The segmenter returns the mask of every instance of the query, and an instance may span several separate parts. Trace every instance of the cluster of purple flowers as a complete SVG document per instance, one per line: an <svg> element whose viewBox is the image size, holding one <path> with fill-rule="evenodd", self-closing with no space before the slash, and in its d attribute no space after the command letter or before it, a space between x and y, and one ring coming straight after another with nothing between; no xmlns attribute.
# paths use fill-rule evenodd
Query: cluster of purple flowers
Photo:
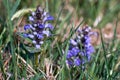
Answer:
<svg viewBox="0 0 120 80"><path fill-rule="evenodd" d="M91 27L86 26L86 27L83 28L78 30L77 33L77 37L76 35L75 39L71 39L70 42L70 44L68 52L66 57L66 61L69 66L81 66L79 65L86 63L84 62L90 61L91 57L91 53L95 52L94 51L94 48L91 43L90 35L94 33L91 31Z"/></svg>
<svg viewBox="0 0 120 80"><path fill-rule="evenodd" d="M24 34L24 36L31 39L33 44L34 44L37 49L41 48L39 47L45 42L43 42L45 38L45 37L49 37L51 35L50 31L53 30L54 26L53 28L53 25L47 22L48 21L54 20L53 16L52 16L47 12L39 6L38 6L36 10L37 11L31 12L31 15L29 17L29 21L30 23L24 26L24 30L26 31Z"/></svg>
<svg viewBox="0 0 120 80"><path fill-rule="evenodd" d="M45 37L49 37L51 35L50 31L54 28L52 24L51 24L47 22L55 19L47 12L39 6L38 6L36 10L37 11L32 12L30 16L29 17L29 21L30 23L25 25L24 28L25 31L24 36L31 39L32 41L32 42L37 49L40 49L41 46L44 42ZM80 65L85 63L86 61L90 61L91 57L91 53L95 52L94 51L94 47L91 44L90 36L92 33L91 28L87 26L83 28L78 30L77 32L77 36L73 39L70 40L70 44L69 49L67 55L66 61L69 66L80 66Z"/></svg>

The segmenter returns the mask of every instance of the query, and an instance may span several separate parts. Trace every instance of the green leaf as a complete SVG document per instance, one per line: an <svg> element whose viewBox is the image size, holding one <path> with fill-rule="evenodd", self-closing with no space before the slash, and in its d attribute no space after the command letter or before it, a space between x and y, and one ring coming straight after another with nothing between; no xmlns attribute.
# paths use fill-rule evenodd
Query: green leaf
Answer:
<svg viewBox="0 0 120 80"><path fill-rule="evenodd" d="M34 11L36 9L34 8L26 8L28 9L23 9L18 11L13 15L11 19L12 21L16 18L18 18L22 16L23 16L31 11Z"/></svg>
<svg viewBox="0 0 120 80"><path fill-rule="evenodd" d="M6 28L5 26L1 34L0 35L0 41L2 39L4 32L5 34Z"/></svg>
<svg viewBox="0 0 120 80"><path fill-rule="evenodd" d="M12 9L10 13L10 17L12 17L12 16L15 12L19 5L21 1L22 0L17 0L14 4Z"/></svg>

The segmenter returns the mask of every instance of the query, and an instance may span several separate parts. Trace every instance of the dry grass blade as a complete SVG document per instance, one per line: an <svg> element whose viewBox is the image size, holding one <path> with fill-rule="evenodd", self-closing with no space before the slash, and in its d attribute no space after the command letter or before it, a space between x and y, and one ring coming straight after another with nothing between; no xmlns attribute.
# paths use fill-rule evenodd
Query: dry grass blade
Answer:
<svg viewBox="0 0 120 80"><path fill-rule="evenodd" d="M24 65L26 65L29 70L28 71L33 73L36 74L37 72L25 61L22 57L17 54L16 53L17 58L21 60L22 61Z"/></svg>

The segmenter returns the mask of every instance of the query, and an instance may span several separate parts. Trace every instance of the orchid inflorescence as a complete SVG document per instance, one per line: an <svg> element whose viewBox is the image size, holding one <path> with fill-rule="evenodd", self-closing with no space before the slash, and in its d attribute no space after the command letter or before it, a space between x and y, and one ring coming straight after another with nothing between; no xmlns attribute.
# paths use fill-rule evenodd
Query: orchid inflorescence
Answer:
<svg viewBox="0 0 120 80"><path fill-rule="evenodd" d="M43 42L45 37L47 37L51 36L51 35L50 31L53 30L53 25L47 22L53 20L54 20L53 16L52 16L47 12L39 6L38 6L36 10L37 11L31 12L31 16L29 16L29 20L30 24L26 24L24 27L24 31L25 29L26 33L24 33L24 36L31 39L33 44L34 44L37 49L40 49L41 45L45 42Z"/></svg>
<svg viewBox="0 0 120 80"><path fill-rule="evenodd" d="M86 61L90 61L91 57L91 53L95 52L94 51L94 48L91 43L90 35L94 33L91 31L91 27L85 26L84 28L80 29L77 30L77 37L76 35L75 39L70 39L70 43L68 51L66 58L66 61L69 66L80 66L80 65L85 63Z"/></svg>
<svg viewBox="0 0 120 80"><path fill-rule="evenodd" d="M86 61L90 61L91 57L91 53L95 52L94 51L94 48L91 43L90 35L94 33L91 31L91 27L87 26L86 26L81 29L79 29L77 30L77 34L75 38L74 39L70 39L70 43L68 51L66 58L66 61L69 66L80 66L80 65L85 63ZM49 31L53 30L53 25L47 22L55 19L47 12L39 6L38 6L35 12L32 12L31 16L29 16L29 21L30 23L25 25L24 28L25 31L24 36L31 39L33 44L35 45L35 48L40 49L41 46L44 42L45 37L47 37L51 36L51 32Z"/></svg>

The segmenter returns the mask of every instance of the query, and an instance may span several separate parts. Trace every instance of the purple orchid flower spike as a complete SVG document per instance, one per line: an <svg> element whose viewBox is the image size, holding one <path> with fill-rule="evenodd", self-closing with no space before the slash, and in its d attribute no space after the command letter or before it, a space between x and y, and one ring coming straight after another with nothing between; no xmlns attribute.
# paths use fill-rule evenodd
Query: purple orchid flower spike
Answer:
<svg viewBox="0 0 120 80"><path fill-rule="evenodd" d="M30 24L26 24L24 27L24 29L26 32L25 31L24 36L31 39L33 44L35 47L35 48L40 49L40 47L43 43L45 41L43 41L45 37L49 37L51 34L51 29L52 31L54 27L52 27L54 26L47 21L55 20L54 19L54 17L52 16L47 12L39 6L38 6L36 10L33 12L32 11L30 17L29 15L29 20Z"/></svg>
<svg viewBox="0 0 120 80"><path fill-rule="evenodd" d="M70 42L70 44L68 52L66 58L67 60L66 61L69 66L80 66L80 65L85 63L86 61L84 58L85 56L88 62L89 61L91 60L91 54L95 51L93 46L92 46L90 37L91 33L91 27L85 26L87 27L81 28L83 29L78 29L77 33L78 31L78 33L76 37L74 38L76 39L71 39Z"/></svg>

